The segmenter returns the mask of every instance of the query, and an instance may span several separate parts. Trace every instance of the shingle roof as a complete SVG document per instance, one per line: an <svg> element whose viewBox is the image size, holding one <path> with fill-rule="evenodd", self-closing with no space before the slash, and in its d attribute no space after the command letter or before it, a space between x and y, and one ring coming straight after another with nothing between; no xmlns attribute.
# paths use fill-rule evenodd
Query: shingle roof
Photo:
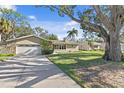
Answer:
<svg viewBox="0 0 124 93"><path fill-rule="evenodd" d="M32 35L26 35L28 36L17 37L19 38L11 39L7 40L7 42L12 41L23 39L30 37L34 37L37 38L42 39L42 38Z"/></svg>
<svg viewBox="0 0 124 93"><path fill-rule="evenodd" d="M77 45L79 43L69 41L65 41L55 40L49 40L54 44L73 44Z"/></svg>
<svg viewBox="0 0 124 93"><path fill-rule="evenodd" d="M19 38L11 39L7 40L6 43L10 43L15 41L18 40L25 39L26 38L33 37L41 39L48 41L50 41L44 38L39 37L32 35L26 35L28 36L17 37ZM1 42L0 42L0 44L5 44Z"/></svg>

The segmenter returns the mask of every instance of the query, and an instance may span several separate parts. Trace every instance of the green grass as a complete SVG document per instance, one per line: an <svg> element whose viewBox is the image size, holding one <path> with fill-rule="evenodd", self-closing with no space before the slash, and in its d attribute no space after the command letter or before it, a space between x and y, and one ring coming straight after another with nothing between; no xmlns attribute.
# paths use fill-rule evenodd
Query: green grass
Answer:
<svg viewBox="0 0 124 93"><path fill-rule="evenodd" d="M0 54L0 61L3 61L10 57L15 56L15 54Z"/></svg>
<svg viewBox="0 0 124 93"><path fill-rule="evenodd" d="M80 85L83 87L84 87L84 85L85 81L81 80L81 79L80 75L77 75L75 71L75 69L81 68L83 68L81 67L86 68L94 66L98 66L106 63L104 61L102 58L103 52L101 51L80 51L78 52L68 53L54 54L47 57L62 70L73 79ZM124 62L121 62L117 63L122 65ZM114 64L116 63L114 62L108 62Z"/></svg>

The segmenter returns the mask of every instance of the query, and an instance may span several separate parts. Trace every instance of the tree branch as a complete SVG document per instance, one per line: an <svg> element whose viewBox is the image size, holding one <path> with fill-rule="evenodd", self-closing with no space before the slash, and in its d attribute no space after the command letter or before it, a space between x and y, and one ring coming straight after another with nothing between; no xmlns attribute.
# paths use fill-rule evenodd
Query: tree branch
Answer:
<svg viewBox="0 0 124 93"><path fill-rule="evenodd" d="M63 11L61 10L65 15L70 16L68 17L75 21L79 23L81 23L80 19L77 18L70 14L68 14L67 10ZM53 8L57 10L58 10L60 9L56 6L52 5Z"/></svg>
<svg viewBox="0 0 124 93"><path fill-rule="evenodd" d="M108 37L108 33L107 32L102 26L89 22L84 22L84 21L77 18L70 14L68 14L68 10L62 10L64 11L61 10L64 14L68 16L70 16L68 17L75 21L81 24L82 25L88 26L86 28L88 29L84 29L92 32L94 32L101 33L102 37L105 37L103 38ZM59 10L60 10L57 6L52 6L54 9Z"/></svg>
<svg viewBox="0 0 124 93"><path fill-rule="evenodd" d="M93 6L96 12L96 13L100 20L103 24L108 30L113 30L113 25L111 23L110 17L109 19L108 16L102 13L102 12L99 6L97 5L95 5Z"/></svg>
<svg viewBox="0 0 124 93"><path fill-rule="evenodd" d="M109 36L107 32L102 26L91 23L87 22L88 23L83 23L80 25L87 25L88 26L87 29L84 29L92 32L100 33L104 39Z"/></svg>
<svg viewBox="0 0 124 93"><path fill-rule="evenodd" d="M109 8L111 11L112 15L111 19L113 23L116 27L117 28L119 28L115 30L121 31L120 30L124 24L123 20L124 10L123 6L119 5L114 5L116 6L110 6Z"/></svg>

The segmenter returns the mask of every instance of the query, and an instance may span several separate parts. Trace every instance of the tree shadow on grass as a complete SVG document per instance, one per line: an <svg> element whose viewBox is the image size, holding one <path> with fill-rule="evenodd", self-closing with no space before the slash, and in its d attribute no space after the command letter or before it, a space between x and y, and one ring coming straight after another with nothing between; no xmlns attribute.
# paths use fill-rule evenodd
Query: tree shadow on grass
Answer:
<svg viewBox="0 0 124 93"><path fill-rule="evenodd" d="M62 54L54 54L50 56L53 57L59 57L56 59L61 59L59 60L64 59L71 59L79 57L82 57L87 58L92 56L96 56L101 57L103 55L99 53L84 53L80 52L82 53L76 52L78 53L73 52L75 53L68 53L64 54L66 53Z"/></svg>
<svg viewBox="0 0 124 93"><path fill-rule="evenodd" d="M123 67L122 69L122 66L117 65L119 64L114 64L114 62L103 62L105 61L101 58L98 58L87 60L80 59L78 58L73 59L77 62L70 64L64 64L58 63L56 64L60 67L64 67L62 69L69 74L74 74L76 78L77 76L80 77L79 81L76 82L80 82L82 81L86 82L81 85L84 86L84 85L89 83L90 85L90 87L97 88L103 87L106 88L106 87L111 88L118 87L113 84L116 83L118 84L118 82L121 82L117 80L116 82L112 80L109 81L111 82L107 82L103 79L107 78L107 76L103 76L107 74L110 75L106 72L110 72L110 74L112 74L116 72L124 69ZM69 72L73 71L73 73L71 73ZM124 84L121 86L120 87L124 86ZM104 75L102 76L99 75ZM118 77L121 78L123 77ZM117 73L116 75L118 75ZM65 68L67 69L64 69Z"/></svg>

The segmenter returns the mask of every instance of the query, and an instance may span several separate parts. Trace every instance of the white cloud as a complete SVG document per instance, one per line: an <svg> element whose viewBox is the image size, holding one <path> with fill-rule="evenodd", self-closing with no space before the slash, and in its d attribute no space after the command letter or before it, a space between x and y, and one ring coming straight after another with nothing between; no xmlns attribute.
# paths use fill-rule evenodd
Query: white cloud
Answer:
<svg viewBox="0 0 124 93"><path fill-rule="evenodd" d="M69 21L71 22L67 22L64 27L64 30L72 30L70 29L75 28L79 30L80 28L80 26L77 22L73 21Z"/></svg>
<svg viewBox="0 0 124 93"><path fill-rule="evenodd" d="M3 8L12 9L16 11L17 9L15 5L0 5L0 8Z"/></svg>
<svg viewBox="0 0 124 93"><path fill-rule="evenodd" d="M27 16L30 18L28 19L34 20L38 19L33 15Z"/></svg>
<svg viewBox="0 0 124 93"><path fill-rule="evenodd" d="M67 22L66 25L67 26L71 26L78 25L78 23L74 21L69 21L71 22Z"/></svg>
<svg viewBox="0 0 124 93"><path fill-rule="evenodd" d="M39 26L45 29L46 31L47 29L49 33L57 34L56 35L60 38L58 39L62 39L67 36L67 31L72 29L72 24L71 27L67 25L69 24L67 23L71 23L69 22L65 21L67 22L63 22L49 21L40 21L36 20L34 21L30 21L32 27L33 27ZM80 28L78 24L76 25L75 23L75 26L73 22L73 27L77 29L78 31L79 29L79 36L76 38L80 38L82 35L82 30L80 30Z"/></svg>

